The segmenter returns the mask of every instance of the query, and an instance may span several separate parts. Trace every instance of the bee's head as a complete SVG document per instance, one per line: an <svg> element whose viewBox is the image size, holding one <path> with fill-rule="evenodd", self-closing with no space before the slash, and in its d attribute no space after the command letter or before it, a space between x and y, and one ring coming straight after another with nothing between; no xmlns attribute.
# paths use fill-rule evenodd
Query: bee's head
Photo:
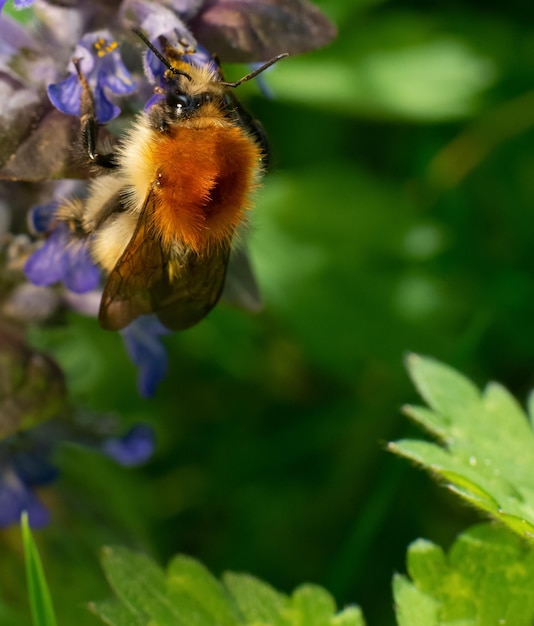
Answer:
<svg viewBox="0 0 534 626"><path fill-rule="evenodd" d="M166 103L174 112L178 117L191 115L203 105L210 102L215 98L212 94L205 92L197 93L193 93L184 86L182 81L171 79L167 84L165 90L165 99Z"/></svg>
<svg viewBox="0 0 534 626"><path fill-rule="evenodd" d="M167 70L164 75L165 83L163 91L166 104L173 110L180 114L189 113L199 106L194 100L194 98L191 94L187 84L192 82L191 76L186 72L173 67L169 65Z"/></svg>
<svg viewBox="0 0 534 626"><path fill-rule="evenodd" d="M160 53L141 31L135 29L133 30L163 64L167 68L164 74L165 86L160 93L164 94L167 105L178 115L190 114L203 105L221 96L225 89L234 88L253 78L281 59L287 57L287 53L280 54L257 68L236 82L227 82L214 77L212 71L206 69L201 81L195 75L195 81L190 73L172 63ZM188 65L183 62L177 63L188 69ZM196 70L191 68L192 73Z"/></svg>

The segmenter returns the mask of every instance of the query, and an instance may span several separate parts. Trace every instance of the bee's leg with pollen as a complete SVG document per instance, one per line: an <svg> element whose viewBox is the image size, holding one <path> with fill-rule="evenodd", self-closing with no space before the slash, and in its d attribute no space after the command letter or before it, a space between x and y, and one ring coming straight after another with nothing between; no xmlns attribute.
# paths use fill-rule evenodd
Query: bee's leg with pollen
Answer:
<svg viewBox="0 0 534 626"><path fill-rule="evenodd" d="M86 78L80 67L80 59L72 59L77 72L79 80L82 86L82 93L80 101L80 114L81 134L83 147L91 163L109 169L118 167L113 153L103 154L97 152L98 126L95 110L94 98Z"/></svg>

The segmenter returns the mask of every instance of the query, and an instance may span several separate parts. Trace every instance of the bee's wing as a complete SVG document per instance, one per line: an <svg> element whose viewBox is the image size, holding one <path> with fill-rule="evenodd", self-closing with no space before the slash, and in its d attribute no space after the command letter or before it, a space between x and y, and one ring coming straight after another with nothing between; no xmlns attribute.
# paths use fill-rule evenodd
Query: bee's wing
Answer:
<svg viewBox="0 0 534 626"><path fill-rule="evenodd" d="M103 293L100 306L99 319L100 325L107 330L119 330L126 326L140 315L153 313L150 291L152 285L160 282L163 274L163 254L160 243L148 235L148 221L153 193L149 193L130 241L108 277Z"/></svg>
<svg viewBox="0 0 534 626"><path fill-rule="evenodd" d="M232 305L242 307L252 312L259 312L262 308L262 301L259 288L256 280L246 248L242 246L231 252L226 279L223 292L221 297L224 302Z"/></svg>
<svg viewBox="0 0 534 626"><path fill-rule="evenodd" d="M181 265L170 261L158 238L152 235L149 224L153 209L154 197L150 191L142 210L133 236L107 280L101 302L99 320L102 327L109 330L121 330L140 315L155 313L163 324L171 330L182 330L199 322L213 307L218 301L223 288L229 251L221 248L207 256L187 255ZM170 269L173 278L168 277Z"/></svg>
<svg viewBox="0 0 534 626"><path fill-rule="evenodd" d="M163 273L162 280L152 288L154 311L162 323L171 330L183 330L192 326L202 320L219 301L224 285L230 250L220 247L208 256L189 255L183 265L173 271L174 276L173 281L169 281L167 270Z"/></svg>

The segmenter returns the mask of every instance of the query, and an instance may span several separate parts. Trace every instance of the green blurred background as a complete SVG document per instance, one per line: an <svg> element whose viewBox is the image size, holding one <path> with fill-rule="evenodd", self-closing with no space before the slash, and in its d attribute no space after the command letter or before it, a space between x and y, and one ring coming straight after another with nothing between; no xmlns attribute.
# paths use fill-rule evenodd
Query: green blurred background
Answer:
<svg viewBox="0 0 534 626"><path fill-rule="evenodd" d="M462 370L480 385L493 378L504 383L523 401L533 384L534 320L534 150L534 52L533 9L525 2L325 0L317 3L339 27L339 38L326 49L280 63L267 77L276 99L265 100L254 85L242 86L241 97L267 128L276 164L257 200L250 248L266 305L259 316L219 306L198 328L169 338L170 370L154 400L139 400L135 387L135 371L125 355L119 337L99 330L95 321L73 317L68 328L48 332L38 338L65 368L74 400L93 409L120 413L125 425L142 420L156 425L158 452L146 467L128 471L78 448L64 446L55 457L63 471L61 481L42 495L53 510L54 524L37 534L61 625L87 626L98 622L84 610L84 602L110 595L96 558L101 544L118 543L146 551L163 564L177 551L199 557L216 575L227 569L249 571L287 592L305 580L322 584L342 603L359 602L370 624L394 624L390 584L393 572L403 570L406 545L419 536L447 545L474 517L422 474L384 451L385 442L413 432L399 411L403 403L417 401L402 364L408 350L432 355ZM28 623L19 532L2 533L1 624Z"/></svg>

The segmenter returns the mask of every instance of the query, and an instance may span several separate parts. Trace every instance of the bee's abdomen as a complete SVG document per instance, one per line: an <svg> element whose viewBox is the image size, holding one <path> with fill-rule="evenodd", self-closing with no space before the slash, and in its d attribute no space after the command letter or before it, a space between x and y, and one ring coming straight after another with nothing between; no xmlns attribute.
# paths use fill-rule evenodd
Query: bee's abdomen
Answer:
<svg viewBox="0 0 534 626"><path fill-rule="evenodd" d="M155 229L160 233L165 244L169 245L177 241L198 253L208 250L215 245L228 242L237 226L244 221L249 206L249 195L254 187L261 162L261 150L254 140L237 127L229 124L225 126L211 126L204 128L177 127L172 134L161 137L154 148L154 161L157 167L156 198L154 215Z"/></svg>

